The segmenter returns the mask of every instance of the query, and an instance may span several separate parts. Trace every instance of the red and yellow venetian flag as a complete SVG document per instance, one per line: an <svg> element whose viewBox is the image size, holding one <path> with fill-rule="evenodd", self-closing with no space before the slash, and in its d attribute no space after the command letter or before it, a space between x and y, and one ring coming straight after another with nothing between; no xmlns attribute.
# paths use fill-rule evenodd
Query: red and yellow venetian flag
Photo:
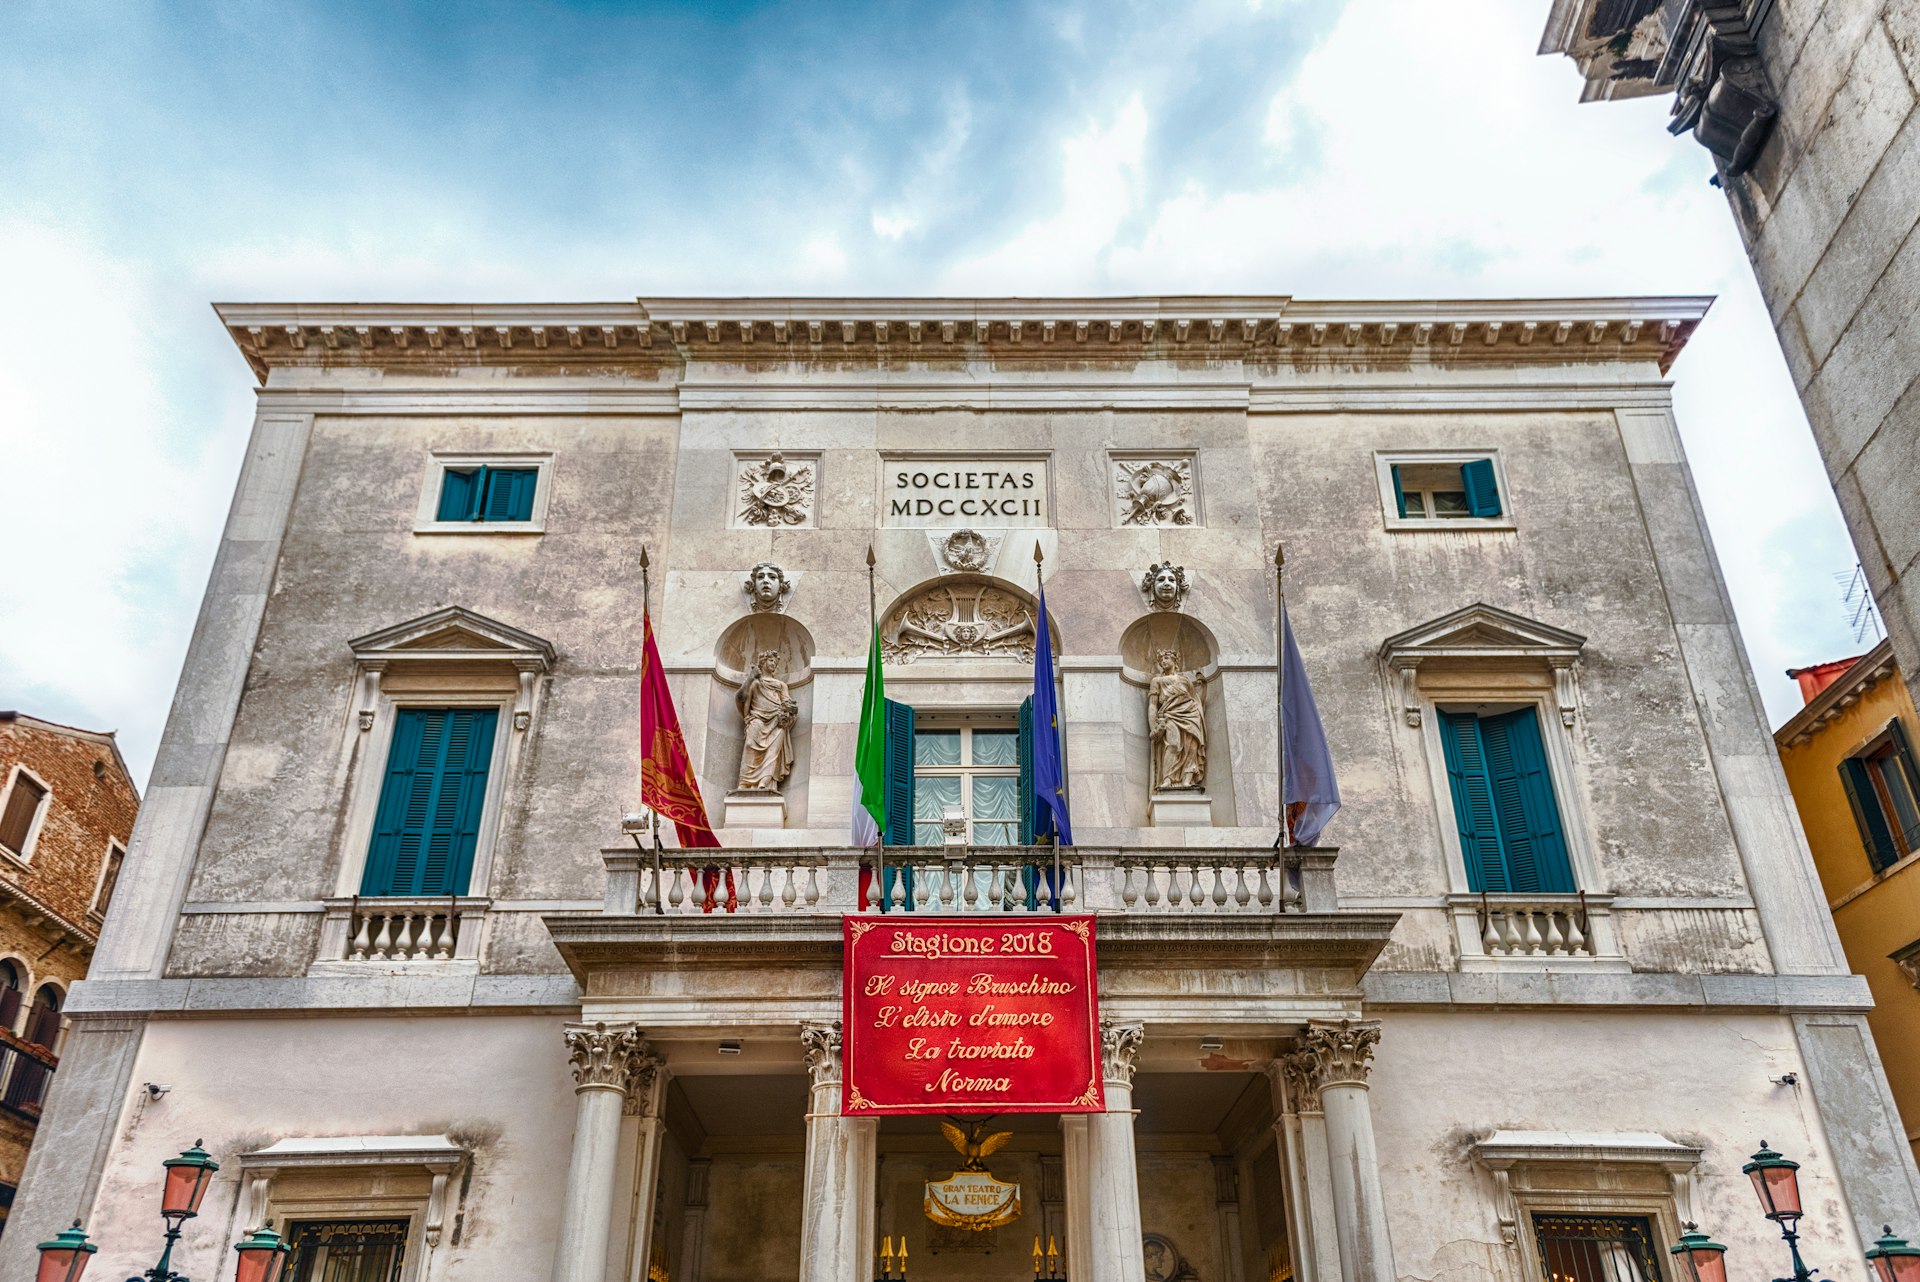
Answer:
<svg viewBox="0 0 1920 1282"><path fill-rule="evenodd" d="M649 616L643 622L644 636L641 679L642 802L674 823L681 848L721 847L711 827L659 657Z"/></svg>

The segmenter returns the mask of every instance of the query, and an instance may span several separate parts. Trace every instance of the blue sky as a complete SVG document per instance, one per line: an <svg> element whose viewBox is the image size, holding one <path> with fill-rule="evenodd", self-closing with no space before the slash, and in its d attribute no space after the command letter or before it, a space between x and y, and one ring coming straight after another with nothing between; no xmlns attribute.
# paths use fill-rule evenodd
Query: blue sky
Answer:
<svg viewBox="0 0 1920 1282"><path fill-rule="evenodd" d="M206 306L213 300L574 300L679 293L1289 293L1307 298L1714 292L1721 299L1674 372L1679 417L1747 642L1776 722L1797 705L1784 666L1858 652L1832 576L1852 569L1852 554L1706 153L1664 133L1665 102L1581 106L1572 63L1535 56L1546 0L1025 4L146 4L0 0L0 542L16 552L0 582L0 705L94 728L117 728L138 777L150 765L228 501L251 413L251 377Z"/></svg>

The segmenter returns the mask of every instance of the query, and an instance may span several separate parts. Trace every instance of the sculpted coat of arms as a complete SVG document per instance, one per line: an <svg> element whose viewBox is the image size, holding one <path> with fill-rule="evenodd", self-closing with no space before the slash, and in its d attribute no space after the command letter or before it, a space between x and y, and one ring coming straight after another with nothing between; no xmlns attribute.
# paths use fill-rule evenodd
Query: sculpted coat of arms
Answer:
<svg viewBox="0 0 1920 1282"><path fill-rule="evenodd" d="M1116 460L1116 482L1122 526L1184 526L1193 524L1193 464L1191 459L1173 458L1150 460Z"/></svg>
<svg viewBox="0 0 1920 1282"><path fill-rule="evenodd" d="M815 491L814 466L804 463L789 463L776 451L760 462L747 464L740 477L741 508L738 517L745 526L787 527L807 524L811 520Z"/></svg>
<svg viewBox="0 0 1920 1282"><path fill-rule="evenodd" d="M1034 620L1030 607L1004 590L981 584L940 584L909 599L890 614L883 630L883 654L887 662L910 662L922 656L945 657L970 656L1015 659L1030 663L1034 660L1035 637Z"/></svg>

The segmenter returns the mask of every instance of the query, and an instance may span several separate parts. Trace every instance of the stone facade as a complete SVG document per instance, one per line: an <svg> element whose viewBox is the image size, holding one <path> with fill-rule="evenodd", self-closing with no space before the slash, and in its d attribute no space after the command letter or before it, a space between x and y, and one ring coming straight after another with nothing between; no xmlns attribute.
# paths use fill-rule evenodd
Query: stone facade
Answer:
<svg viewBox="0 0 1920 1282"><path fill-rule="evenodd" d="M1920 673L1920 592L1906 581L1920 555L1920 497L1909 482L1920 446L1920 172L1920 7L1907 0L1745 0L1727 5L1684 0L1622 5L1589 0L1555 0L1540 52L1565 52L1582 65L1589 99L1664 94L1716 79L1707 64L1740 64L1768 110L1757 118L1752 147L1716 155L1724 187L1853 540L1912 691Z"/></svg>
<svg viewBox="0 0 1920 1282"><path fill-rule="evenodd" d="M521 1276L603 1282L869 1279L881 1236L907 1237L916 1278L1028 1278L1033 1237L1058 1237L1073 1281L1538 1277L1537 1214L1626 1215L1665 1245L1692 1218L1750 1257L1771 1249L1737 1169L1764 1135L1804 1162L1810 1252L1857 1259L1867 1224L1920 1222L1915 1175L1768 736L1692 490L1663 375L1705 308L1680 298L1464 304L1184 298L1119 300L672 300L573 306L223 306L221 316L262 383L256 429L113 920L72 1010L71 1058L50 1106L64 1143L38 1153L21 1215L29 1236L83 1214L107 1275L139 1266L158 1161L199 1136L226 1163L176 1263L215 1282L243 1228L386 1217L406 1239L402 1281ZM1037 565L1057 651L1074 847L1061 850L1064 899L1098 916L1106 1112L1018 1118L992 1169L1026 1189L1021 1220L977 1239L933 1232L919 1190L954 1166L931 1124L840 1116L840 935L867 853L847 847L871 596L889 650L886 691L931 728L1010 729L1031 680ZM1441 736L1446 716L1534 711L1575 890L1482 894L1464 855ZM401 720L423 707L496 713L468 879L440 896L367 891ZM701 788L727 848L710 877L619 835L638 804L642 549L655 631ZM1285 540L1289 611L1342 777L1338 848L1275 852L1274 544ZM1155 824L1146 689L1163 648L1206 677L1204 807ZM743 742L735 696L752 657L773 650L796 709L793 768L773 807L727 823ZM983 843L891 854L917 867L914 911L1026 911L977 897L1029 857ZM443 471L484 465L537 475L525 523L438 521ZM1471 462L1499 480L1499 510L1421 523L1402 490L1438 503ZM798 521L743 516L773 457L811 480ZM791 587L757 610L741 581L765 562ZM22 1271L15 1237L0 1243L0 1276ZM1157 603L1149 567L1182 570Z"/></svg>
<svg viewBox="0 0 1920 1282"><path fill-rule="evenodd" d="M139 798L112 736L63 726L16 712L0 712L0 1199L0 1225L20 1183L61 1049L62 1013L71 987L85 975L135 820Z"/></svg>

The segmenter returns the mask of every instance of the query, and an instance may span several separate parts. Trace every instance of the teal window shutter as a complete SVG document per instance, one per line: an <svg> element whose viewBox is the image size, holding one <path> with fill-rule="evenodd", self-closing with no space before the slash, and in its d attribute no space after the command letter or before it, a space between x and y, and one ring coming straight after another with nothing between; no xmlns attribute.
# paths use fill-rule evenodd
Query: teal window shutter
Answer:
<svg viewBox="0 0 1920 1282"><path fill-rule="evenodd" d="M1575 892L1571 865L1536 712L1531 708L1484 718L1468 713L1440 713L1442 741L1470 890L1479 893L1562 894Z"/></svg>
<svg viewBox="0 0 1920 1282"><path fill-rule="evenodd" d="M914 739L915 711L911 706L886 699L885 704L886 731L885 742L885 845L913 845L914 813Z"/></svg>
<svg viewBox="0 0 1920 1282"><path fill-rule="evenodd" d="M1406 500L1398 465L1391 465L1390 470L1393 484L1397 515L1404 520L1407 514Z"/></svg>
<svg viewBox="0 0 1920 1282"><path fill-rule="evenodd" d="M1474 517L1498 517L1503 513L1495 476L1493 461L1490 457L1471 461L1461 466L1462 483L1466 494L1470 515Z"/></svg>
<svg viewBox="0 0 1920 1282"><path fill-rule="evenodd" d="M1479 718L1470 713L1440 712L1440 728L1458 830L1470 889L1476 892L1505 893L1510 889L1506 879L1505 862L1494 812L1492 794L1479 727Z"/></svg>
<svg viewBox="0 0 1920 1282"><path fill-rule="evenodd" d="M481 477L481 469L461 471L448 469L443 472L443 485L436 517L440 521L460 521L472 519Z"/></svg>
<svg viewBox="0 0 1920 1282"><path fill-rule="evenodd" d="M537 479L537 468L488 468L483 518L487 521L527 521L532 519L534 490Z"/></svg>
<svg viewBox="0 0 1920 1282"><path fill-rule="evenodd" d="M1867 772L1867 764L1859 758L1849 758L1840 762L1839 772L1871 865L1875 871L1883 870L1898 860L1899 854L1885 815Z"/></svg>
<svg viewBox="0 0 1920 1282"><path fill-rule="evenodd" d="M1573 877L1536 711L1529 708L1481 720L1481 728L1491 782L1495 813L1500 826L1509 884L1514 893L1566 894L1575 891Z"/></svg>
<svg viewBox="0 0 1920 1282"><path fill-rule="evenodd" d="M370 896L429 896L467 894L482 812L498 714L496 709L406 709L398 714L361 893Z"/></svg>

